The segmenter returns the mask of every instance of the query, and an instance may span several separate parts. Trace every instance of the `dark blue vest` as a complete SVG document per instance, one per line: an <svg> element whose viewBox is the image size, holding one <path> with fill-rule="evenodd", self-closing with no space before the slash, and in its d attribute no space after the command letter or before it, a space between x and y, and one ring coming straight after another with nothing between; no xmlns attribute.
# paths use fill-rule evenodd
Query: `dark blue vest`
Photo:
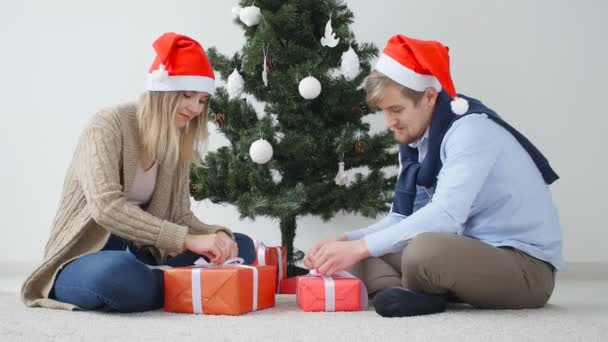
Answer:
<svg viewBox="0 0 608 342"><path fill-rule="evenodd" d="M443 90L438 96L434 112L431 121L428 139L428 150L422 163L418 163L418 149L405 144L400 145L401 171L396 185L392 211L405 215L412 215L417 185L429 188L435 186L439 172L443 165L440 158L440 149L444 136L454 122L463 117L475 113L485 113L488 117L511 133L529 154L538 168L547 184L551 184L559 178L549 164L548 160L544 156L526 137L499 117L496 113L478 100L461 95L458 96L467 100L469 104L468 112L460 116L453 113L450 105L451 99Z"/></svg>

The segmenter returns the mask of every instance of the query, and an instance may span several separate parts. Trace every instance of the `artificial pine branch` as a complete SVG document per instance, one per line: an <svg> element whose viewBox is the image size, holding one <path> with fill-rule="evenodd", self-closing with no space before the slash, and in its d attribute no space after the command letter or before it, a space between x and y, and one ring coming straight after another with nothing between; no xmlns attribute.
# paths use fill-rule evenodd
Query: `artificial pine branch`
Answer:
<svg viewBox="0 0 608 342"><path fill-rule="evenodd" d="M248 27L238 20L234 22L244 29L245 42L241 50L229 57L210 47L207 52L214 67L225 81L236 67L244 80L244 92L263 104L264 113L258 113L249 101L239 97L231 99L223 87L219 87L212 99L209 120L220 124L219 132L228 139L229 144L207 154L205 158L206 167L191 169L191 192L195 200L209 199L214 203L231 204L235 206L242 218L270 217L278 220L282 243L288 250L289 276L301 272L294 264L303 257L293 246L299 216L312 215L328 220L338 213L350 213L373 217L388 210L396 177L386 177L382 170L397 163L397 153L389 149L395 145L392 136L388 131L373 135L369 133L370 126L361 119L370 113L361 84L370 70L370 61L378 55L378 50L372 43L358 43L349 25L354 22L354 16L343 0L256 0L255 5L261 9L262 19L258 25ZM339 72L342 55L351 46L359 58L361 73L351 81L347 81ZM252 143L262 137L273 147L273 158L265 164L254 164L249 156L249 149ZM306 101L298 92L298 82L309 74L318 79L322 86L321 95L314 99ZM366 166L368 175L355 174L347 186L338 186L334 181L339 161L344 161L347 169ZM335 48L323 46L319 43L331 14L333 32L341 39ZM268 49L266 69L268 73L268 87L262 83L264 49ZM241 6L251 6L252 0L241 1ZM326 234L319 231L311 233L320 237ZM215 114L221 112L221 121Z"/></svg>

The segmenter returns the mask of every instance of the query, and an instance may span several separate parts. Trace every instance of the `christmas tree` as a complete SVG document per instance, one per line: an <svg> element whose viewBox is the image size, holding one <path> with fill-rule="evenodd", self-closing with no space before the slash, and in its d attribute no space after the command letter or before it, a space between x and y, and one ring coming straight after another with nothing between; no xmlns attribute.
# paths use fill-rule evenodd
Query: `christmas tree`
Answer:
<svg viewBox="0 0 608 342"><path fill-rule="evenodd" d="M210 119L231 143L205 155L205 167L193 168L191 172L191 193L195 200L209 199L214 203L233 204L244 219L264 216L279 219L282 243L288 250L288 275L301 273L294 263L303 257L302 252L294 254L294 243L297 216L314 215L327 220L340 211L372 217L389 209L395 177L386 175L383 168L394 166L397 160L393 137L388 131L370 135L370 125L361 119L371 111L366 105L362 82L370 70L370 62L379 52L373 44L358 43L348 25L353 24L354 15L342 1L296 0L246 0L233 9L234 22L243 28L246 41L241 51L230 57L222 55L214 48L207 49L212 64L226 82L226 86L218 88L211 102ZM257 113L245 94L264 104L264 111ZM350 174L343 169L363 168L366 172ZM322 237L324 232L314 232Z"/></svg>

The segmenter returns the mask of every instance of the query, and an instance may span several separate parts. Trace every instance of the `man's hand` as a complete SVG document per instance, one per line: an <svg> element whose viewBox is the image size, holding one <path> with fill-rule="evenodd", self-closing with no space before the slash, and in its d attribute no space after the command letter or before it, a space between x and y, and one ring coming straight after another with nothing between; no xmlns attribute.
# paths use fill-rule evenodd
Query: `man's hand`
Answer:
<svg viewBox="0 0 608 342"><path fill-rule="evenodd" d="M318 251L312 258L312 266L322 275L330 276L337 272L351 268L356 263L365 258L369 257L369 252L365 243L364 240L354 240L352 241L336 241L327 243L321 247Z"/></svg>
<svg viewBox="0 0 608 342"><path fill-rule="evenodd" d="M316 241L309 250L304 259L305 266L309 269L314 269L313 262L312 262L315 258L316 255L320 249L322 247L326 244L337 241L347 241L347 238L345 234L340 235Z"/></svg>

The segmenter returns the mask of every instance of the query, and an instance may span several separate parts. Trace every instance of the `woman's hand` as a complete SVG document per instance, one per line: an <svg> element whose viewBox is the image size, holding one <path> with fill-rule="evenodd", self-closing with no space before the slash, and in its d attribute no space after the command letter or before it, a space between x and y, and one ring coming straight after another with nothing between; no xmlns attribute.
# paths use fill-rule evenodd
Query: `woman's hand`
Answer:
<svg viewBox="0 0 608 342"><path fill-rule="evenodd" d="M235 241L227 234L222 232L212 234L198 235L187 234L184 243L184 248L196 254L207 256L213 264L221 264L225 261L238 255L238 247Z"/></svg>

